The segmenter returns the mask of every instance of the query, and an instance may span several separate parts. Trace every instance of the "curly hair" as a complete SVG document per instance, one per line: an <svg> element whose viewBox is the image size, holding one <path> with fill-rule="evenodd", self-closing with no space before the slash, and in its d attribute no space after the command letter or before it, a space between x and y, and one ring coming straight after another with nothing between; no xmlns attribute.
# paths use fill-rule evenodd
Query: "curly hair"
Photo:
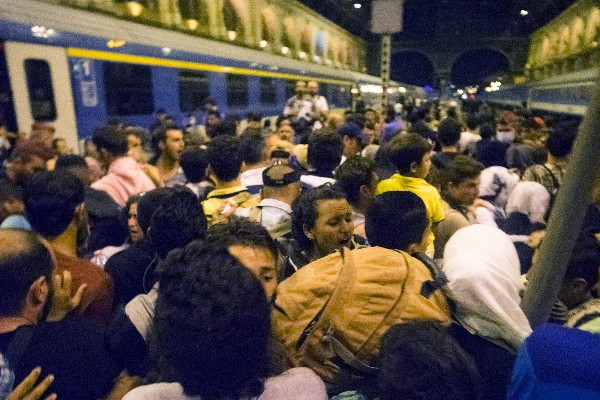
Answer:
<svg viewBox="0 0 600 400"><path fill-rule="evenodd" d="M262 286L254 274L229 253L226 247L215 243L209 244L198 241L189 244L184 248L172 251L165 261L165 272L161 275L154 321L154 334L162 356L171 369L175 378L183 387L185 395L198 396L205 400L253 398L259 396L264 389L264 381L268 372L268 343L270 324L270 308Z"/></svg>
<svg viewBox="0 0 600 400"><path fill-rule="evenodd" d="M315 225L318 215L317 211L318 201L323 200L333 200L346 199L346 195L340 188L326 184L320 187L304 190L296 200L292 203L292 236L297 243L300 250L305 251L309 250L313 247L312 240L305 235L304 229L312 229Z"/></svg>

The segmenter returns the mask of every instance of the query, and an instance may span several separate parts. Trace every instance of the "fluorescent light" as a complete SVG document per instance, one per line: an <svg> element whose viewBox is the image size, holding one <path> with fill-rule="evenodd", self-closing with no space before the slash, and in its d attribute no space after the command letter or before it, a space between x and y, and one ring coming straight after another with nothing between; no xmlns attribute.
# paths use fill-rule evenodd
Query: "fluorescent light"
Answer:
<svg viewBox="0 0 600 400"><path fill-rule="evenodd" d="M521 16L526 16L530 13L526 10L521 10L520 13Z"/></svg>
<svg viewBox="0 0 600 400"><path fill-rule="evenodd" d="M354 8L356 9L360 9L362 7L361 3L354 3Z"/></svg>

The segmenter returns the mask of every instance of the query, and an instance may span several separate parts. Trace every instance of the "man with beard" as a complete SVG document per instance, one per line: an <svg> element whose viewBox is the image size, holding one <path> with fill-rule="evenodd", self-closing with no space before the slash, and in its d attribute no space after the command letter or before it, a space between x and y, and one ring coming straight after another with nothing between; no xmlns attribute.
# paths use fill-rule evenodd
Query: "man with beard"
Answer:
<svg viewBox="0 0 600 400"><path fill-rule="evenodd" d="M77 250L78 232L86 231L78 228L86 221L84 203L85 191L83 182L73 175L65 171L41 172L33 176L24 189L24 198L26 213L33 230L48 240L56 255L58 274L68 270L73 278L73 290L83 284L87 285L81 302L78 307L74 310L76 314L86 316L105 324L110 320L113 306L114 287L112 278L104 271L88 261L78 257Z"/></svg>
<svg viewBox="0 0 600 400"><path fill-rule="evenodd" d="M103 339L103 329L94 322L78 318L63 319L81 299L83 288L79 288L71 298L71 287L76 288L71 281L71 274L66 271L59 275L48 247L33 233L20 230L0 229L0 352L4 355L15 374L15 381L20 382L38 365L44 373L50 372L55 376L49 393L54 393L61 399L93 399L104 397L111 389L114 381L120 370L109 355Z"/></svg>
<svg viewBox="0 0 600 400"><path fill-rule="evenodd" d="M184 185L187 181L183 172L180 166L179 160L185 146L183 132L179 129L175 127L159 129L155 134L155 139L158 144L160 152L156 162L156 166L162 180L166 186L171 187L177 185Z"/></svg>

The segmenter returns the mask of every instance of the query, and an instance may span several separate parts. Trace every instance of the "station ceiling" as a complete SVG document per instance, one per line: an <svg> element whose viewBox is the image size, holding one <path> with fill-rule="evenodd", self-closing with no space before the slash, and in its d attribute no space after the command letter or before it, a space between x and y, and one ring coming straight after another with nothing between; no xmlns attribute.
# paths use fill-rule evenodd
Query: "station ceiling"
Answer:
<svg viewBox="0 0 600 400"><path fill-rule="evenodd" d="M398 36L413 39L427 39L449 34L444 22L452 19L461 20L460 24L454 23L451 24L452 34L458 35L487 33L491 36L504 36L508 35L525 36L544 25L577 0L404 0L404 31ZM301 0L299 1L352 33L370 41L376 37L370 33L371 9L372 0ZM527 15L522 15L521 9L527 11ZM463 32L461 24L466 28ZM354 5L359 4L360 8Z"/></svg>

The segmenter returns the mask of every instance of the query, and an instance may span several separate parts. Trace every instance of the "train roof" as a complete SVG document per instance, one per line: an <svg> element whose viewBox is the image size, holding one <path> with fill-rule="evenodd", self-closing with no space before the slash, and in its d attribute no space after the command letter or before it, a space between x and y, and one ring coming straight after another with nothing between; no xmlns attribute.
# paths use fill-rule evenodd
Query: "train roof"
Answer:
<svg viewBox="0 0 600 400"><path fill-rule="evenodd" d="M372 75L310 63L253 49L191 35L180 31L163 29L84 10L30 0L3 0L0 4L0 36L6 40L25 41L67 47L70 56L105 59L110 61L133 62L185 68L215 70L214 66L219 66L218 72L239 73L288 79L315 79L325 82L350 85L356 83L381 84L381 78ZM54 34L46 38L35 37L30 29L35 26L41 26L53 29ZM110 49L106 44L111 40L126 42L122 47ZM394 82L392 86L398 86L402 84Z"/></svg>

